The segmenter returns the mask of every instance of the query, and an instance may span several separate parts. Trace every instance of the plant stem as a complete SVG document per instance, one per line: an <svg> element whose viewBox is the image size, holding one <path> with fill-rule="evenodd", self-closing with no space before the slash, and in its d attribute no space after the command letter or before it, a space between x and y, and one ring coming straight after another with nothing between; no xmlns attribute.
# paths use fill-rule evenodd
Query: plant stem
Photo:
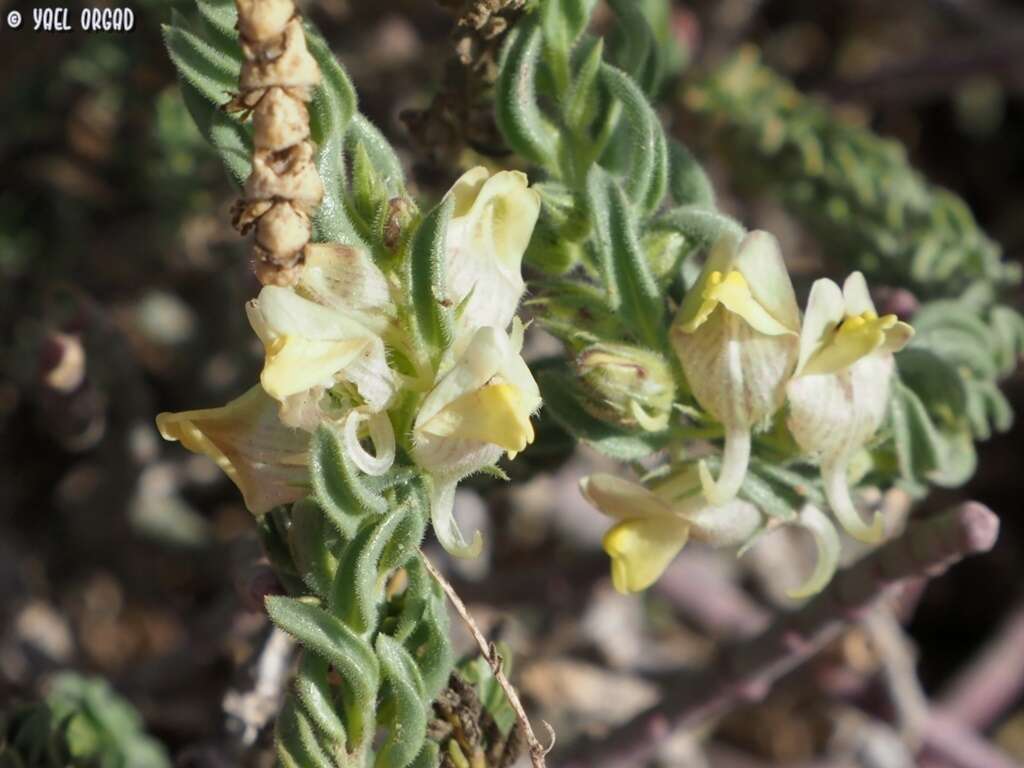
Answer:
<svg viewBox="0 0 1024 768"><path fill-rule="evenodd" d="M564 765L582 768L623 768L651 758L660 743L677 728L692 728L720 715L740 701L762 699L775 681L809 659L868 609L875 601L905 579L921 576L935 577L964 557L990 550L998 537L999 519L980 503L969 502L939 516L910 525L902 536L884 545L853 566L837 574L830 586L798 611L779 614L764 632L724 650L713 664L695 674L680 678L663 702L635 717L607 738L584 744Z"/></svg>
<svg viewBox="0 0 1024 768"><path fill-rule="evenodd" d="M505 693L514 711L526 737L532 765L536 768L546 768L545 757L554 745L555 733L549 724L544 723L549 732L551 744L547 749L540 743L535 734L516 691L503 672L503 660L495 645L487 640L455 590L421 550L420 557L426 568L442 588L457 612L469 630L485 659L490 666L496 680Z"/></svg>

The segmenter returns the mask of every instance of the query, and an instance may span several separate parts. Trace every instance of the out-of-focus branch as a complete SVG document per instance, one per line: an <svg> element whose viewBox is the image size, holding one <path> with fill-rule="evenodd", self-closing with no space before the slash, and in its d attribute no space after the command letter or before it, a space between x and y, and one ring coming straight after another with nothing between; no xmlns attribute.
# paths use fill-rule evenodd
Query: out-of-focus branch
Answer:
<svg viewBox="0 0 1024 768"><path fill-rule="evenodd" d="M911 103L947 95L953 85L979 75L989 75L1003 78L1013 87L1024 85L1019 76L1020 51L1024 38L1020 32L1002 33L995 40L990 37L959 46L948 47L915 60L902 63L862 78L831 83L824 90L830 98L846 101L865 101L875 105L888 102Z"/></svg>
<svg viewBox="0 0 1024 768"><path fill-rule="evenodd" d="M927 720L922 737L924 744L923 755L938 760L940 764L949 768L1019 768L1019 764L1005 753L982 738L972 729L942 714L933 713Z"/></svg>
<svg viewBox="0 0 1024 768"><path fill-rule="evenodd" d="M916 654L903 628L888 605L880 605L877 610L871 612L865 617L864 626L882 661L882 677L895 711L895 718L902 741L916 748L920 746L922 734L928 720L930 707L916 672Z"/></svg>
<svg viewBox="0 0 1024 768"><path fill-rule="evenodd" d="M693 727L728 710L739 701L761 699L775 681L810 658L885 593L901 581L914 576L935 577L966 556L990 550L998 537L999 522L995 514L981 504L969 502L937 517L912 524L903 534L836 576L828 588L794 614L780 614L763 633L724 650L716 662L698 673L681 678L661 704L645 711L605 739L592 741L570 754L563 765L593 768L624 768L650 758L666 736L678 727Z"/></svg>
<svg viewBox="0 0 1024 768"><path fill-rule="evenodd" d="M729 637L748 636L762 630L770 621L770 613L732 582L720 576L706 566L704 553L686 552L672 563L654 587L654 592L667 600L694 622L713 635Z"/></svg>
<svg viewBox="0 0 1024 768"><path fill-rule="evenodd" d="M997 633L974 659L948 684L939 697L937 708L942 715L973 728L984 728L990 724L1014 701L1024 687L1024 601L1015 606Z"/></svg>

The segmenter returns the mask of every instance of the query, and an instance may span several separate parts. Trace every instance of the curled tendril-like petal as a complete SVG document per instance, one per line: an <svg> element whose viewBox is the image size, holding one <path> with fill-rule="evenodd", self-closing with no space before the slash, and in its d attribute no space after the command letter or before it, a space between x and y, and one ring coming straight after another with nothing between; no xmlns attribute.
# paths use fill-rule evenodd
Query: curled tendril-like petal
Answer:
<svg viewBox="0 0 1024 768"><path fill-rule="evenodd" d="M826 496L830 506L844 529L853 537L867 544L876 544L884 538L884 521L880 512L875 511L870 525L864 522L851 497L847 477L847 463L841 460L823 465L822 470Z"/></svg>
<svg viewBox="0 0 1024 768"><path fill-rule="evenodd" d="M715 481L705 462L701 461L698 468L703 493L710 504L717 506L723 505L734 499L743 482L749 462L751 447L750 430L740 425L729 427L726 431L719 477Z"/></svg>
<svg viewBox="0 0 1024 768"><path fill-rule="evenodd" d="M808 580L798 587L786 592L791 599L802 599L818 593L827 585L836 571L840 552L840 539L835 527L826 515L813 505L806 505L799 514L796 524L810 532L817 548L817 561L814 569Z"/></svg>
<svg viewBox="0 0 1024 768"><path fill-rule="evenodd" d="M468 559L476 558L482 552L483 540L480 531L475 531L471 543L466 541L454 517L454 504L457 481L443 481L435 479L434 487L431 493L431 520L434 532L439 542L448 553L456 557Z"/></svg>
<svg viewBox="0 0 1024 768"><path fill-rule="evenodd" d="M371 413L367 408L354 408L346 416L343 429L343 444L354 464L363 472L372 476L384 475L391 467L395 459L396 449L395 435L389 418L386 413ZM362 445L359 438L359 428L363 421L367 422L370 439L374 447L376 455L369 453Z"/></svg>

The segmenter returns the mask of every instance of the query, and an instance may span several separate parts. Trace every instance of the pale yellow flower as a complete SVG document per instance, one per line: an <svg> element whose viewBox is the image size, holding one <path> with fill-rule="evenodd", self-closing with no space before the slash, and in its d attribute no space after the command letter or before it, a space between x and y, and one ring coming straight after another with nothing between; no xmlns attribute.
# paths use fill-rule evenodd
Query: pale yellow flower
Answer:
<svg viewBox="0 0 1024 768"><path fill-rule="evenodd" d="M279 505L291 503L309 494L308 461L309 433L283 425L278 418L278 403L257 386L223 407L174 413L160 413L157 418L158 429L165 439L181 442L187 450L212 458L241 491L247 508L257 517Z"/></svg>
<svg viewBox="0 0 1024 768"><path fill-rule="evenodd" d="M308 399L318 402L322 394L340 382L350 383L372 413L385 410L396 390L395 376L388 364L382 334L388 330L395 312L386 279L364 252L343 246L311 247L297 285L293 287L266 286L247 307L250 324L265 346L265 361L260 381L266 392L282 404L281 417L288 423L313 428L307 418L317 410L309 407Z"/></svg>
<svg viewBox="0 0 1024 768"><path fill-rule="evenodd" d="M455 487L460 479L493 463L505 452L512 458L534 440L534 430L529 417L540 407L540 394L536 383L520 354L523 329L517 318L511 337L500 328L484 327L474 332L464 350L439 376L437 382L420 407L413 428L413 459L433 477L432 521L438 538L448 551L465 556L476 556L482 545L478 532L472 544L467 544L452 516Z"/></svg>
<svg viewBox="0 0 1024 768"><path fill-rule="evenodd" d="M517 171L502 171L491 175L486 168L479 166L468 171L456 181L449 193L454 205L445 240L444 275L446 299L458 309L456 336L481 327L507 328L515 313L525 288L521 272L521 263L540 211L540 195L529 187L526 175Z"/></svg>
<svg viewBox="0 0 1024 768"><path fill-rule="evenodd" d="M763 524L762 513L753 505L737 498L719 506L709 505L703 495L698 474L691 466L652 484L650 488L612 475L596 474L581 480L581 490L586 499L598 510L618 521L604 536L604 547L612 562L612 581L618 592L630 593L644 590L656 581L691 537L717 547L744 545Z"/></svg>
<svg viewBox="0 0 1024 768"><path fill-rule="evenodd" d="M904 346L913 335L913 329L892 315L878 317L862 273L854 272L847 279L842 290L831 280L821 278L812 285L800 340L800 350L797 374L786 388L789 405L788 426L800 448L819 459L828 502L843 526L852 536L869 543L878 542L884 534L882 517L876 513L871 525L863 522L850 496L847 471L851 458L862 449L883 422L888 404L890 382L894 367L893 354Z"/></svg>
<svg viewBox="0 0 1024 768"><path fill-rule="evenodd" d="M785 385L797 362L800 317L792 285L776 239L766 232L750 232L739 242L728 234L715 245L695 285L688 292L672 327L671 340L696 401L726 428L720 477L715 482L703 462L699 467L705 494L711 504L724 504L736 495L745 476L750 454L751 430L778 410L785 399Z"/></svg>

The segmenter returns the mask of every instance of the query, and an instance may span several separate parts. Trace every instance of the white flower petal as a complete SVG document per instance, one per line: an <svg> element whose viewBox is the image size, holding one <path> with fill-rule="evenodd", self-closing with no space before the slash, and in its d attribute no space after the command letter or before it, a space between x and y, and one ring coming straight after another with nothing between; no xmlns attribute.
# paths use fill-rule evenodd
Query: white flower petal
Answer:
<svg viewBox="0 0 1024 768"><path fill-rule="evenodd" d="M365 473L372 476L380 476L386 473L394 463L396 451L395 435L387 413L372 413L366 408L353 408L346 417L343 428L343 443L348 454L356 466ZM360 423L368 422L369 433L376 455L371 454L363 448L359 438Z"/></svg>
<svg viewBox="0 0 1024 768"><path fill-rule="evenodd" d="M366 251L346 245L321 243L306 245L306 260L296 287L300 293L320 305L353 316L377 333L383 333L396 313L387 279Z"/></svg>
<svg viewBox="0 0 1024 768"><path fill-rule="evenodd" d="M844 319L845 307L843 293L835 282L825 277L814 282L811 289L800 335L799 359L797 366L797 376L806 364Z"/></svg>
<svg viewBox="0 0 1024 768"><path fill-rule="evenodd" d="M735 498L745 477L749 463L751 448L751 438L750 429L740 425L727 427L724 443L720 470L718 480L713 478L704 460L700 461L698 467L699 476L703 493L709 504L716 506L723 505Z"/></svg>
<svg viewBox="0 0 1024 768"><path fill-rule="evenodd" d="M312 340L338 341L374 336L373 332L357 320L340 311L322 305L298 295L292 289L276 286L264 286L256 300L256 307L262 317L262 326L274 336L297 336Z"/></svg>
<svg viewBox="0 0 1024 768"><path fill-rule="evenodd" d="M738 499L733 500L721 506L701 505L698 509L685 515L685 519L691 524L690 534L695 539L716 547L736 547L747 543L761 527L764 521L762 513L751 503Z"/></svg>
<svg viewBox="0 0 1024 768"><path fill-rule="evenodd" d="M869 292L865 277L861 272L855 271L848 276L843 285L843 292L846 314L850 316L855 316L870 313L877 315L876 309Z"/></svg>
<svg viewBox="0 0 1024 768"><path fill-rule="evenodd" d="M744 276L754 298L777 322L793 333L800 329L800 315L793 287L777 239L770 233L758 230L748 233L741 243L733 266Z"/></svg>

